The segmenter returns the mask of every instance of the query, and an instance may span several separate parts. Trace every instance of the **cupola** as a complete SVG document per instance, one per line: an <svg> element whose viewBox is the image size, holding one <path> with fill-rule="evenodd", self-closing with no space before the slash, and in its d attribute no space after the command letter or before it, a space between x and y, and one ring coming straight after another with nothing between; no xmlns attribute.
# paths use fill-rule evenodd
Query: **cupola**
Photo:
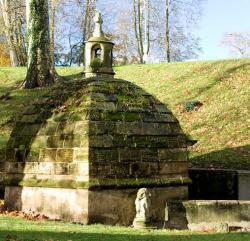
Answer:
<svg viewBox="0 0 250 241"><path fill-rule="evenodd" d="M90 77L113 77L115 73L114 72L112 67L113 57L113 49L114 43L113 43L106 38L103 32L102 27L103 22L101 14L97 11L96 14L94 18L95 26L94 32L92 37L86 42L85 47L85 75L87 78Z"/></svg>

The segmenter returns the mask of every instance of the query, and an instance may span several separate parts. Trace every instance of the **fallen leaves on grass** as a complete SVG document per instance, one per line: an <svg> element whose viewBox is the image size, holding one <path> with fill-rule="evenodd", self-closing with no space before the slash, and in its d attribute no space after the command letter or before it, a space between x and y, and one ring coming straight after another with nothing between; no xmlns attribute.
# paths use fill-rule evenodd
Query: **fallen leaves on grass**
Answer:
<svg viewBox="0 0 250 241"><path fill-rule="evenodd" d="M19 211L6 210L4 206L4 202L2 201L0 201L0 215L3 215L15 217L21 217L26 219L29 220L37 221L42 220L46 220L50 219L46 216L42 214L38 214L30 211L31 212L27 212Z"/></svg>

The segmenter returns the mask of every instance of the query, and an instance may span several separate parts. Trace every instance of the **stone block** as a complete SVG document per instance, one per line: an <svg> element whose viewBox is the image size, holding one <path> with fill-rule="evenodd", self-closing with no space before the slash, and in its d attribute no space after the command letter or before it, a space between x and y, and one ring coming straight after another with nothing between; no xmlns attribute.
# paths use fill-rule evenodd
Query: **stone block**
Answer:
<svg viewBox="0 0 250 241"><path fill-rule="evenodd" d="M150 174L150 164L148 163L140 163L136 162L134 163L130 163L129 166L129 170L130 176L137 177L142 177L144 178L150 176L151 172Z"/></svg>
<svg viewBox="0 0 250 241"><path fill-rule="evenodd" d="M163 162L159 163L159 175L176 174L187 174L188 170L187 162L174 162L162 163Z"/></svg>
<svg viewBox="0 0 250 241"><path fill-rule="evenodd" d="M159 160L162 162L167 162L176 161L183 162L187 161L187 152L186 148L179 148L175 149L159 149Z"/></svg>
<svg viewBox="0 0 250 241"><path fill-rule="evenodd" d="M155 106L155 110L160 113L171 113L171 111L163 104L156 104Z"/></svg>
<svg viewBox="0 0 250 241"><path fill-rule="evenodd" d="M116 107L114 103L112 102L94 102L96 103L91 103L91 108L100 110L105 111L115 111L116 109Z"/></svg>
<svg viewBox="0 0 250 241"><path fill-rule="evenodd" d="M73 133L75 134L84 135L88 134L89 132L89 126L90 124L86 121L78 121L76 122L75 123L75 128Z"/></svg>
<svg viewBox="0 0 250 241"><path fill-rule="evenodd" d="M115 102L117 99L117 95L113 94L98 93L94 93L91 95L91 99L94 100L101 102Z"/></svg>
<svg viewBox="0 0 250 241"><path fill-rule="evenodd" d="M100 121L98 122L94 121L90 121L89 124L89 134L91 135L95 135L106 134L115 133L116 131L116 123L114 122L110 122Z"/></svg>
<svg viewBox="0 0 250 241"><path fill-rule="evenodd" d="M26 124L23 128L21 132L20 131L19 135L28 136L34 136L38 134L42 126L41 124Z"/></svg>
<svg viewBox="0 0 250 241"><path fill-rule="evenodd" d="M111 164L111 170L110 175L111 173L114 177L119 178L125 178L130 176L130 169L128 164L124 163L115 163Z"/></svg>
<svg viewBox="0 0 250 241"><path fill-rule="evenodd" d="M39 160L40 153L40 149L29 149L31 150L27 150L26 162L38 162Z"/></svg>
<svg viewBox="0 0 250 241"><path fill-rule="evenodd" d="M15 148L15 137L10 137L6 145L6 148L9 149Z"/></svg>
<svg viewBox="0 0 250 241"><path fill-rule="evenodd" d="M158 149L154 148L144 148L146 149L142 149L141 154L141 158L142 162L158 162L159 160Z"/></svg>
<svg viewBox="0 0 250 241"><path fill-rule="evenodd" d="M89 151L89 159L92 163L92 161L97 162L118 162L119 158L119 151L116 149L103 149L91 148Z"/></svg>
<svg viewBox="0 0 250 241"><path fill-rule="evenodd" d="M126 148L122 149L119 149L119 161L122 162L141 162L141 150L139 149L133 149Z"/></svg>
<svg viewBox="0 0 250 241"><path fill-rule="evenodd" d="M113 136L109 135L92 135L90 136L89 137L89 146L92 147L112 147L114 146L113 141Z"/></svg>
<svg viewBox="0 0 250 241"><path fill-rule="evenodd" d="M170 123L170 125L171 131L173 135L183 134L184 136L184 133L179 124L180 123Z"/></svg>
<svg viewBox="0 0 250 241"><path fill-rule="evenodd" d="M56 157L57 153L57 149L55 148L45 148L47 149L43 149L40 151L39 162L55 162L57 161Z"/></svg>
<svg viewBox="0 0 250 241"><path fill-rule="evenodd" d="M34 173L38 174L42 174L49 175L53 174L55 171L54 172L55 166L53 165L57 165L51 162L40 162L42 163L40 163L35 164L34 162L34 166L36 169Z"/></svg>
<svg viewBox="0 0 250 241"><path fill-rule="evenodd" d="M5 154L5 162L14 162L15 160L15 153L16 153L15 149L6 149Z"/></svg>
<svg viewBox="0 0 250 241"><path fill-rule="evenodd" d="M63 148L64 142L64 137L65 139L64 135L60 135L58 136L51 136L45 137L41 136L41 138L43 137L44 139L48 138L47 139L45 147L44 144L39 148L46 148L44 147L50 148Z"/></svg>
<svg viewBox="0 0 250 241"><path fill-rule="evenodd" d="M89 149L87 148L74 148L74 154L73 158L74 162L85 162L89 160Z"/></svg>
<svg viewBox="0 0 250 241"><path fill-rule="evenodd" d="M23 148L28 147L31 145L32 145L33 141L34 141L32 137L30 136L16 136L15 138L15 142L14 147L17 148L21 148L19 147Z"/></svg>
<svg viewBox="0 0 250 241"><path fill-rule="evenodd" d="M60 122L58 126L57 131L56 130L57 135L73 135L75 132L75 124L76 126L75 122Z"/></svg>
<svg viewBox="0 0 250 241"><path fill-rule="evenodd" d="M82 177L83 176L89 176L89 163L87 162L83 162L81 163L77 163L69 164L69 174L72 175L78 175Z"/></svg>
<svg viewBox="0 0 250 241"><path fill-rule="evenodd" d="M32 115L23 115L22 119L21 117L21 122L24 123L34 123L38 121L39 117L39 115L38 114L34 114Z"/></svg>
<svg viewBox="0 0 250 241"><path fill-rule="evenodd" d="M71 149L59 149L57 150L57 154L56 161L59 162L71 162L73 161L73 157L74 153L72 152L75 150Z"/></svg>
<svg viewBox="0 0 250 241"><path fill-rule="evenodd" d="M54 166L54 174L57 175L68 175L69 173L69 164L65 163L55 163Z"/></svg>
<svg viewBox="0 0 250 241"><path fill-rule="evenodd" d="M15 161L18 162L25 162L26 158L27 149L16 149Z"/></svg>
<svg viewBox="0 0 250 241"><path fill-rule="evenodd" d="M101 178L108 177L112 174L111 172L112 168L111 164L103 163L98 163L94 162L96 163L91 162L89 165L89 176L93 178L98 177L96 178Z"/></svg>
<svg viewBox="0 0 250 241"><path fill-rule="evenodd" d="M31 148L33 149L46 148L47 146L48 140L48 136L36 136L31 143Z"/></svg>
<svg viewBox="0 0 250 241"><path fill-rule="evenodd" d="M51 136L56 135L58 126L59 124L56 122L45 122L42 126L38 134L40 135Z"/></svg>
<svg viewBox="0 0 250 241"><path fill-rule="evenodd" d="M23 123L17 122L11 133L11 136L16 136L20 135L24 127L25 127L25 123Z"/></svg>
<svg viewBox="0 0 250 241"><path fill-rule="evenodd" d="M68 148L81 147L81 143L85 141L84 139L88 139L88 137L86 136L81 136L78 134L74 134L76 135L65 135L64 138L64 142L63 146L64 148Z"/></svg>
<svg viewBox="0 0 250 241"><path fill-rule="evenodd" d="M25 163L19 162L5 162L5 172L9 174L22 174L24 173Z"/></svg>

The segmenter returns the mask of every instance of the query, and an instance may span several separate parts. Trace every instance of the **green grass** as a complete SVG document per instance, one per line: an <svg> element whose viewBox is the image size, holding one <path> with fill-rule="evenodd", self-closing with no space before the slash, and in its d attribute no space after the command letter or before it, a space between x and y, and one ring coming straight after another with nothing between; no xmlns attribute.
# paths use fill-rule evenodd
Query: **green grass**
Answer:
<svg viewBox="0 0 250 241"><path fill-rule="evenodd" d="M133 65L117 67L115 69L117 78L121 78L129 80L151 94L170 107L179 120L184 131L199 141L190 151L190 167L197 167L226 168L250 169L250 147L249 128L250 122L249 118L250 108L250 59L236 60L197 62L143 65ZM49 93L49 88L41 88L34 90L23 90L18 88L25 76L25 68L0 68L0 148L5 146L14 124L15 120L19 118L20 114L29 103L38 98L45 93ZM78 78L83 78L80 74L82 68L59 68L58 73L66 77L71 81ZM189 112L183 112L183 105L190 101L199 101L204 105L197 110ZM1 95L7 94L7 98L1 99Z"/></svg>
<svg viewBox="0 0 250 241"><path fill-rule="evenodd" d="M210 233L201 233L186 231L184 231L150 230L152 231L142 230L135 230L131 228L119 227L114 227L99 225L84 226L77 224L72 224L63 222L47 221L30 221L17 217L0 216L0 240L5 241L9 240L14 241L68 241L70 240L75 241L145 241L226 241L246 241L250 240L250 234L244 233L232 233L228 234L216 233L218 234Z"/></svg>

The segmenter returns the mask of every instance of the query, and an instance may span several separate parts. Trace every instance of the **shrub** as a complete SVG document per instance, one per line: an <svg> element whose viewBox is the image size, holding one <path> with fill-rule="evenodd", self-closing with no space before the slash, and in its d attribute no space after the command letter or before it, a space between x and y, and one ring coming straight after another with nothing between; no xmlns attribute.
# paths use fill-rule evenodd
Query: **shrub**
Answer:
<svg viewBox="0 0 250 241"><path fill-rule="evenodd" d="M192 100L192 101L187 102L183 104L183 108L185 112L190 112L201 107L203 105L200 101L196 100Z"/></svg>
<svg viewBox="0 0 250 241"><path fill-rule="evenodd" d="M90 66L94 72L96 72L102 67L102 63L100 59L98 58L93 58L95 59L91 60Z"/></svg>

